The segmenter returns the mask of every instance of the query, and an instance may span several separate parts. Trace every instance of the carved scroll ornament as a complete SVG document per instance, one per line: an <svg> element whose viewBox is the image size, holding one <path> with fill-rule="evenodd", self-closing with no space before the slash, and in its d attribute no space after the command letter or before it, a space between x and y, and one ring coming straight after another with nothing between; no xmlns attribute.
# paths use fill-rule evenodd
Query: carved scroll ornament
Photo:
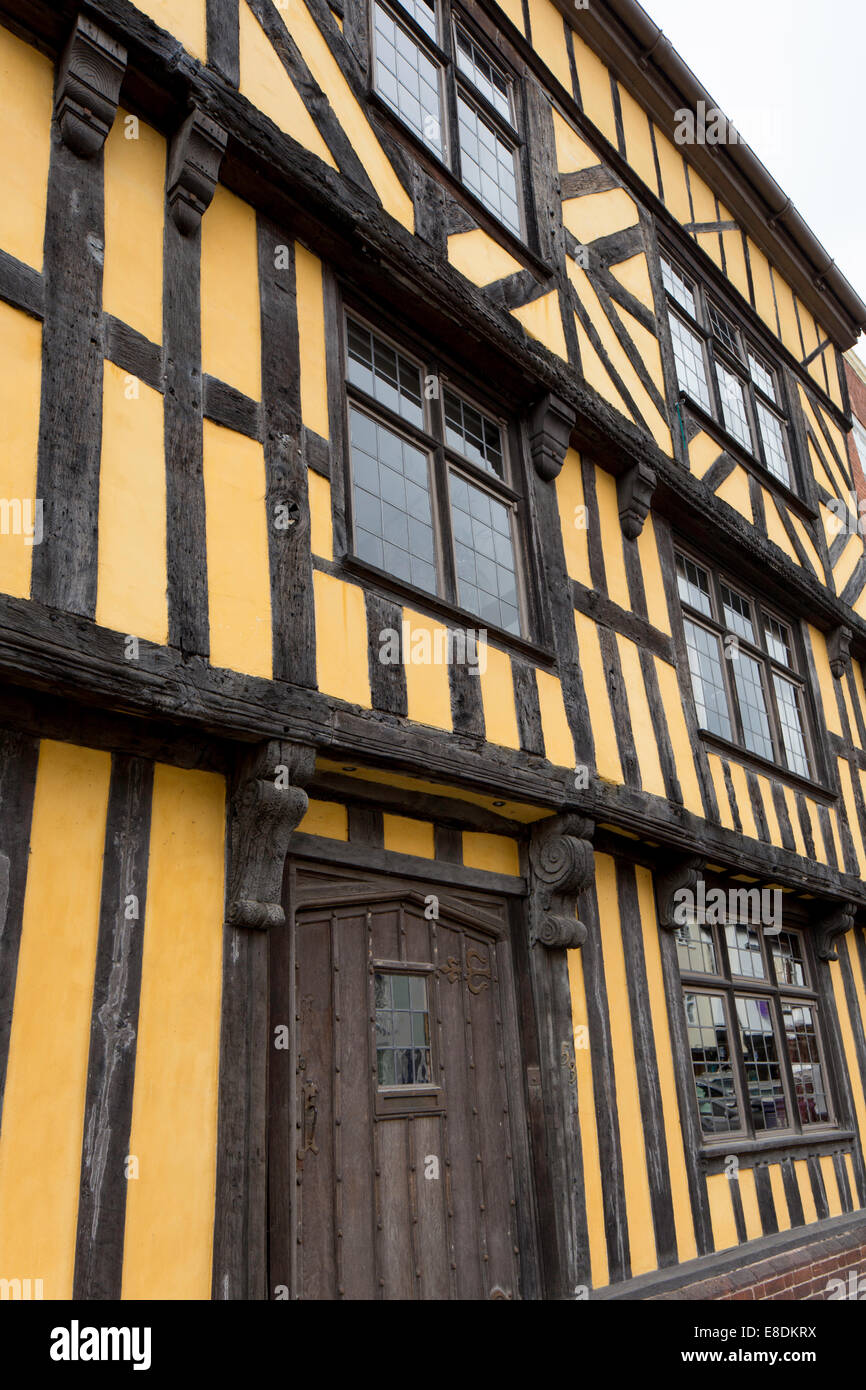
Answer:
<svg viewBox="0 0 866 1390"><path fill-rule="evenodd" d="M285 919L281 903L283 870L290 836L307 809L308 799L301 786L312 776L316 750L305 746L274 740L258 746L242 759L236 773L231 805L229 889L226 921L229 926L261 929L281 925Z"/></svg>
<svg viewBox="0 0 866 1390"><path fill-rule="evenodd" d="M532 889L532 942L550 949L580 948L586 938L586 926L576 918L577 896L593 880L594 860L591 838L594 830L593 822L575 814L566 814L542 823L533 833L529 851Z"/></svg>
<svg viewBox="0 0 866 1390"><path fill-rule="evenodd" d="M102 147L115 118L121 86L126 69L127 49L82 13L77 18L73 30L60 61L55 96L55 111L62 140L75 153L85 159L93 158Z"/></svg>
<svg viewBox="0 0 866 1390"><path fill-rule="evenodd" d="M822 960L833 961L838 960L838 953L835 947L835 940L854 928L857 910L856 904L850 901L833 904L825 913L818 925L817 938L817 954Z"/></svg>

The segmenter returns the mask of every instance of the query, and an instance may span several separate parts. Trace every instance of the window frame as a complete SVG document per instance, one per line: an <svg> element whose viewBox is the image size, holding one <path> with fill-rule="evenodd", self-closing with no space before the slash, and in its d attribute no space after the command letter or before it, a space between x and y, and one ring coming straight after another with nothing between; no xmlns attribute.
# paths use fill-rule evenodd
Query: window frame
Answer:
<svg viewBox="0 0 866 1390"><path fill-rule="evenodd" d="M818 965L812 935L803 922L785 924L782 934L798 936L807 984L800 986L777 982L770 943L778 939L756 926L765 974L761 979L733 973L725 928L740 922L705 923L712 935L716 962L716 972L690 970L679 961L677 928L674 932L674 943L685 1029L687 1071L691 1100L702 1147L713 1150L734 1144L783 1144L791 1139L817 1140L837 1137L845 1128L837 1078L830 1060L828 1007L818 981ZM740 1119L740 1128L715 1134L703 1130L688 1035L689 1022L685 1004L686 994L700 994L722 998L729 1043L731 1066ZM789 1124L770 1129L756 1129L751 1114L747 1072L748 1063L743 1051L736 1002L738 998L768 999ZM800 1117L793 1067L789 1053L783 1010L788 1003L812 1008L816 1041L829 1119L805 1124Z"/></svg>
<svg viewBox="0 0 866 1390"><path fill-rule="evenodd" d="M533 559L530 494L520 421L503 413L501 405L458 370L444 356L426 353L412 334L395 332L387 320L373 322L370 305L364 306L357 297L339 295L337 307L342 414L345 442L343 464L346 549L343 558L347 566L371 577L420 608L446 609L450 625L489 633L499 643L535 652L542 633ZM431 592L362 558L355 550L355 510L350 432L350 411L353 405L429 454L429 488L439 590ZM519 624L518 633L499 626L460 604L449 481L452 471L463 476L507 507L511 513L511 534ZM348 380L347 326L350 318L418 367L422 382L423 426L417 428ZM447 388L500 426L505 479L473 462L446 443L443 399ZM428 377L435 377L439 384L438 396L428 400L423 388Z"/></svg>
<svg viewBox="0 0 866 1390"><path fill-rule="evenodd" d="M732 735L730 739L698 724L701 736L719 741L747 759L753 758L779 775L814 785L823 785L826 780L823 751L819 738L817 716L799 621L788 618L770 602L756 597L749 587L732 578L726 570L697 556L687 545L674 541L674 562L681 556L709 577L711 615L707 615L684 599L679 591L679 578L676 569L674 576L682 618L712 633L720 644L720 658ZM740 696L732 669L733 661L725 656L725 639L735 636L739 649L759 663L773 753L772 760L750 749L745 740ZM806 774L789 767L773 675L777 675L798 687L802 716L802 730L809 770ZM725 624L722 586L749 602L756 634L763 646L751 642ZM772 618L786 629L790 636L791 653L796 665L787 666L771 654L766 639L766 617ZM693 701L694 695L690 663L688 671Z"/></svg>
<svg viewBox="0 0 866 1390"><path fill-rule="evenodd" d="M673 368L673 383L677 396L723 431L733 450L761 470L761 475L794 496L801 504L809 505L805 491L787 374L774 353L767 350L758 334L744 324L742 316L730 310L724 296L711 287L679 252L660 241L658 249L661 263L667 261L675 272L690 288L695 307L694 314L673 295L661 275L662 291L668 316L678 316L701 343L705 376L710 404L709 410L680 384L678 372ZM726 371L736 377L743 389L745 413L751 442L746 445L728 424L725 412L719 365ZM769 454L760 420L759 407L763 407L777 420L782 430L783 446L788 467L788 479L781 478L769 464ZM753 356L772 379L777 396L769 395L754 378L750 360ZM711 313L720 316L733 331L736 350L724 341L713 324Z"/></svg>
<svg viewBox="0 0 866 1390"><path fill-rule="evenodd" d="M518 63L506 56L468 11L449 0L435 0L437 38L431 39L400 0L368 0L368 33L369 55L368 92L440 171L445 170L466 198L507 237L529 250L532 228L526 138L526 112L523 82ZM376 44L375 7L377 3L408 31L413 40L439 68L443 137L441 154L437 153L379 90L376 79ZM510 226L463 178L457 98L460 93L513 152L518 220L518 228ZM507 120L461 70L457 58L457 30L458 26L504 76L509 84L511 120Z"/></svg>

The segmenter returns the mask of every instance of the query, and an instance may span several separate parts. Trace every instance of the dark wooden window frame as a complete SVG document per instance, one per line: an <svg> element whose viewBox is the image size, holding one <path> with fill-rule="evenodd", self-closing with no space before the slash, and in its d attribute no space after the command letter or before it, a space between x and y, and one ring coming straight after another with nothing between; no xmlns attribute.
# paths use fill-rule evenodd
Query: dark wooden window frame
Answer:
<svg viewBox="0 0 866 1390"><path fill-rule="evenodd" d="M659 237L658 252L693 287L697 316L693 315L671 295L661 278L662 291L668 314L678 316L702 343L706 378L712 407L710 411L681 388L672 363L672 386L677 400L684 400L696 416L711 423L714 431L721 432L726 447L732 455L757 472L762 482L779 490L799 507L812 509L804 483L804 469L797 441L794 413L795 408L788 373L774 350L715 285L710 286L689 256ZM745 403L752 439L752 449L746 446L728 429L723 410L717 362L736 375L745 388ZM772 472L765 462L765 448L756 413L759 402L781 420L791 478L790 485ZM744 356L735 355L714 332L709 315L711 305L716 308L738 333ZM748 361L750 351L774 376L780 399L776 403L753 382Z"/></svg>
<svg viewBox="0 0 866 1390"><path fill-rule="evenodd" d="M440 89L448 157L440 158L377 90L375 72L374 0L367 0L367 36L369 47L368 96L435 173L446 180L452 191L471 208L485 227L540 265L535 231L529 162L526 107L522 76L524 65L499 42L495 44L469 11L450 0L436 0L439 29L438 40L432 40L398 0L381 0L441 70L442 78ZM519 233L500 220L496 213L461 179L460 152L456 94L461 89L507 143L514 149L520 229ZM511 87L512 123L506 120L459 70L456 61L455 26L457 22L507 78ZM447 47L439 41L446 36Z"/></svg>
<svg viewBox="0 0 866 1390"><path fill-rule="evenodd" d="M763 979L733 975L723 925L711 925L718 969L716 974L679 968L680 1002L685 1016L685 993L723 995L735 1089L741 1117L741 1129L714 1136L703 1132L690 1055L679 1059L687 1073L689 1096L702 1149L729 1152L743 1145L776 1145L782 1149L791 1141L838 1141L843 1134L838 1083L827 1043L826 1001L817 985L817 969L823 964L816 960L811 933L800 922L783 925L783 933L796 934L800 940L808 985L801 987L777 983L769 943L775 940L758 927L762 960L766 974ZM774 1031L780 1062L785 1099L791 1123L784 1128L756 1132L748 1117L748 1093L735 1004L736 996L770 999ZM814 1009L818 1047L831 1119L827 1122L803 1125L799 1117L782 1015L782 1003L788 1001L810 1005Z"/></svg>
<svg viewBox="0 0 866 1390"><path fill-rule="evenodd" d="M341 558L345 567L371 579L394 594L397 599L440 611L451 626L487 631L496 643L539 655L536 639L544 640L535 574L528 472L519 422L503 412L502 404L465 377L445 356L428 351L406 330L395 330L385 318L371 318L371 308L354 297L338 295L339 369L342 383L345 445L343 457L346 551ZM354 552L352 478L348 415L352 402L431 455L431 510L437 550L437 567L442 591L434 595L361 559ZM456 564L451 521L448 478L452 467L513 510L512 535L521 630L518 635L492 625L481 616L458 605ZM425 402L425 429L415 427L347 381L346 317L366 327L419 367L422 379L434 376L439 384L438 397ZM446 445L444 426L444 390L447 386L496 421L502 431L507 482L477 466Z"/></svg>
<svg viewBox="0 0 866 1390"><path fill-rule="evenodd" d="M729 713L735 737L730 741L710 730L698 726L701 737L731 752L744 761L753 761L760 769L828 795L827 772L821 743L816 701L809 677L800 622L787 616L773 604L757 597L750 588L731 576L724 567L697 555L686 545L674 539L674 550L709 575L713 616L708 616L679 598L682 616L711 632L720 639L722 668ZM724 654L724 640L733 636L742 650L759 662L774 753L773 762L752 751L745 744L739 698L730 668L732 663ZM764 610L790 632L796 666L788 667L771 656L768 650L752 644L726 627L721 618L723 611L720 584L749 599L759 635L764 635ZM811 775L806 777L785 765L776 693L770 675L776 672L798 686L804 718L804 736Z"/></svg>

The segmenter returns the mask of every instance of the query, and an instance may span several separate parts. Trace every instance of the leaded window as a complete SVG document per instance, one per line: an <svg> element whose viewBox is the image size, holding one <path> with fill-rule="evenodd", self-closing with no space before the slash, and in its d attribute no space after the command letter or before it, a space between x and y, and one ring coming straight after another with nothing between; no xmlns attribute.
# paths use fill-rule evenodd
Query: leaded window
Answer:
<svg viewBox="0 0 866 1390"><path fill-rule="evenodd" d="M728 920L720 924L694 920L675 929L691 1069L701 1131L707 1143L732 1137L764 1138L776 1133L813 1132L817 1126L832 1127L834 1119L813 969L804 934L801 930L768 931L759 923Z"/></svg>
<svg viewBox="0 0 866 1390"><path fill-rule="evenodd" d="M753 595L680 551L676 557L678 590L683 610L684 632L698 723L701 728L805 779L815 776L815 759L809 721L806 684L792 628Z"/></svg>
<svg viewBox="0 0 866 1390"><path fill-rule="evenodd" d="M792 461L791 442L782 386L777 372L753 345L741 326L718 305L701 283L663 254L661 258L662 278L667 297L678 389L720 424L737 445L786 486L793 489L797 487Z"/></svg>
<svg viewBox="0 0 866 1390"><path fill-rule="evenodd" d="M427 995L427 981L423 975L376 972L374 979L375 997L375 1029L378 1084L382 1087L427 1085L432 1083L430 1022Z"/></svg>
<svg viewBox="0 0 866 1390"><path fill-rule="evenodd" d="M446 0L373 0L372 15L375 90L418 139L445 165L499 222L520 238L524 233L517 100L514 78Z"/></svg>
<svg viewBox="0 0 866 1390"><path fill-rule="evenodd" d="M352 541L356 558L425 593L435 595L481 619L485 626L520 636L524 629L519 536L520 491L514 458L516 447L505 422L448 379L434 363L420 361L351 314L346 316L345 336Z"/></svg>

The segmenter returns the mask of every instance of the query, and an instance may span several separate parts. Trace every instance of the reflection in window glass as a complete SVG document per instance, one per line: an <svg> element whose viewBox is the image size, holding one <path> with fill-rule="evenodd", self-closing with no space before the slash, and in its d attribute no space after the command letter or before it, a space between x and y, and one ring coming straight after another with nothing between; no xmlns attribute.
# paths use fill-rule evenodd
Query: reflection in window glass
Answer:
<svg viewBox="0 0 866 1390"><path fill-rule="evenodd" d="M732 435L747 449L752 450L752 437L748 417L743 384L735 374L727 370L721 362L717 361L717 368L725 425Z"/></svg>
<svg viewBox="0 0 866 1390"><path fill-rule="evenodd" d="M457 63L460 70L504 119L511 121L510 94L510 85L506 76L461 27L456 26L456 45Z"/></svg>
<svg viewBox="0 0 866 1390"><path fill-rule="evenodd" d="M721 590L725 623L729 630L748 641L754 644L756 640L751 614L751 605L749 601L722 583Z"/></svg>
<svg viewBox="0 0 866 1390"><path fill-rule="evenodd" d="M827 1123L830 1118L830 1110L818 1043L814 1006L786 1001L782 1007L783 1020L794 1082L794 1091L801 1123L805 1125Z"/></svg>
<svg viewBox="0 0 866 1390"><path fill-rule="evenodd" d="M733 672L739 700L745 746L752 752L769 760L773 759L774 753L760 663L741 650L732 662Z"/></svg>
<svg viewBox="0 0 866 1390"><path fill-rule="evenodd" d="M712 616L709 575L705 571L681 554L676 555L676 565L679 597L682 601L707 616Z"/></svg>
<svg viewBox="0 0 866 1390"><path fill-rule="evenodd" d="M725 933L731 972L742 977L762 979L765 974L758 932L755 927L742 924L727 923Z"/></svg>
<svg viewBox="0 0 866 1390"><path fill-rule="evenodd" d="M350 443L353 489L353 510L356 554L363 560L432 593L438 591L429 481L429 459L427 454L393 431L353 405L350 410Z"/></svg>
<svg viewBox="0 0 866 1390"><path fill-rule="evenodd" d="M670 322L674 354L679 388L709 412L711 408L702 340L675 315L670 314Z"/></svg>
<svg viewBox="0 0 866 1390"><path fill-rule="evenodd" d="M515 559L512 538L510 509L482 489L452 470L449 476L458 588L458 601L461 606L508 632L520 633Z"/></svg>
<svg viewBox="0 0 866 1390"><path fill-rule="evenodd" d="M518 235L521 231L518 204L516 164L516 152L462 95L458 94L458 117L462 176L465 183L502 222Z"/></svg>
<svg viewBox="0 0 866 1390"><path fill-rule="evenodd" d="M706 1135L734 1132L741 1130L740 1109L735 1086L724 1003L721 996L687 992L684 996L689 1047L702 1131Z"/></svg>
<svg viewBox="0 0 866 1390"><path fill-rule="evenodd" d="M692 317L696 317L696 308L693 285L665 258L661 257L661 264L663 280L665 287L674 300L684 308Z"/></svg>
<svg viewBox="0 0 866 1390"><path fill-rule="evenodd" d="M504 467L500 426L446 388L444 394L445 434L448 445L457 450L470 460L500 477L504 479Z"/></svg>
<svg viewBox="0 0 866 1390"><path fill-rule="evenodd" d="M786 763L790 770L804 777L808 777L810 773L801 703L801 693L793 683L774 673L773 678Z"/></svg>
<svg viewBox="0 0 866 1390"><path fill-rule="evenodd" d="M423 976L394 974L377 972L374 978L375 1000L375 1023L378 1081L380 1086L408 1086L432 1083L430 1030L426 980Z"/></svg>
<svg viewBox="0 0 866 1390"><path fill-rule="evenodd" d="M684 625L690 669L698 722L701 727L726 739L731 739L732 735L718 638L704 628L686 619Z"/></svg>
<svg viewBox="0 0 866 1390"><path fill-rule="evenodd" d="M728 319L711 303L707 306L711 326L715 335L728 349L733 355L740 356L740 349L736 331Z"/></svg>
<svg viewBox="0 0 866 1390"><path fill-rule="evenodd" d="M800 938L796 933L783 932L771 939L771 948L777 984L785 986L805 987L807 982Z"/></svg>
<svg viewBox="0 0 866 1390"><path fill-rule="evenodd" d="M379 402L417 427L423 427L424 419L420 372L417 366L367 329L348 318L347 323L348 380Z"/></svg>
<svg viewBox="0 0 866 1390"><path fill-rule="evenodd" d="M785 447L783 426L778 419L762 402L758 401L757 408L760 431L768 470L786 485L791 486L790 468Z"/></svg>
<svg viewBox="0 0 866 1390"><path fill-rule="evenodd" d="M759 358L749 352L749 363L752 379L756 386L775 403L777 399L774 379L772 374Z"/></svg>
<svg viewBox="0 0 866 1390"><path fill-rule="evenodd" d="M717 974L715 950L712 931L709 926L692 922L677 928L676 937L678 958L681 969L693 972L709 974Z"/></svg>
<svg viewBox="0 0 866 1390"><path fill-rule="evenodd" d="M736 996L735 1002L745 1067L745 1072L752 1126L756 1132L784 1128L788 1126L788 1113L769 1000L750 996Z"/></svg>
<svg viewBox="0 0 866 1390"><path fill-rule="evenodd" d="M441 120L440 69L403 25L397 22L383 6L376 4L374 8L375 38L375 76L376 90L397 113L440 158L444 158L445 148Z"/></svg>
<svg viewBox="0 0 866 1390"><path fill-rule="evenodd" d="M764 621L767 651L773 659L790 667L794 665L792 658L791 644L789 631L784 625L767 613L764 613Z"/></svg>
<svg viewBox="0 0 866 1390"><path fill-rule="evenodd" d="M436 13L435 0L399 0L402 5L412 16L421 29L432 39L436 40Z"/></svg>

